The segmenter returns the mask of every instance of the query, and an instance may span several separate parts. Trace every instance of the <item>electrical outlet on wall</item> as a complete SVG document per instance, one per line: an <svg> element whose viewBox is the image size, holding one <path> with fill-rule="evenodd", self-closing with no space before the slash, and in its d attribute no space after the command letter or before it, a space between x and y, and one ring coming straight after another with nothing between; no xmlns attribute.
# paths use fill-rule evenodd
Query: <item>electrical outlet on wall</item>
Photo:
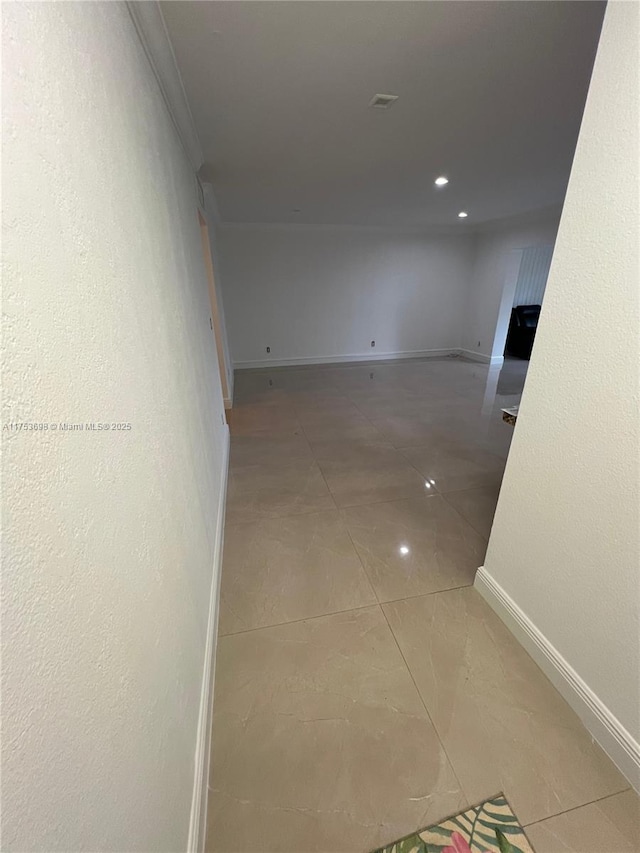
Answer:
<svg viewBox="0 0 640 853"><path fill-rule="evenodd" d="M266 348L266 352L269 353L271 352L271 350L270 346L267 346Z"/></svg>
<svg viewBox="0 0 640 853"><path fill-rule="evenodd" d="M375 340L372 340L370 345L373 349L374 348L376 344Z"/></svg>
<svg viewBox="0 0 640 853"><path fill-rule="evenodd" d="M481 346L481 342L479 341L478 340L477 346L479 347Z"/></svg>

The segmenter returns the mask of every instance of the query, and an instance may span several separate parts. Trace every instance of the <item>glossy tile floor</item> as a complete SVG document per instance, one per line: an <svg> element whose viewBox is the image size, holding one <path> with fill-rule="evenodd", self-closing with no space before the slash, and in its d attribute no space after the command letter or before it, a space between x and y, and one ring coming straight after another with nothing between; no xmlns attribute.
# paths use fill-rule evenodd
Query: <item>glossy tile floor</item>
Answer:
<svg viewBox="0 0 640 853"><path fill-rule="evenodd" d="M482 563L513 429L501 421L500 407L518 403L528 363L509 360L501 371L456 359L248 372L236 374L235 406L229 417L232 438L217 658L207 849L216 852L364 853L504 790L538 853L608 853L640 851L638 800L556 691L472 587L475 571Z"/></svg>

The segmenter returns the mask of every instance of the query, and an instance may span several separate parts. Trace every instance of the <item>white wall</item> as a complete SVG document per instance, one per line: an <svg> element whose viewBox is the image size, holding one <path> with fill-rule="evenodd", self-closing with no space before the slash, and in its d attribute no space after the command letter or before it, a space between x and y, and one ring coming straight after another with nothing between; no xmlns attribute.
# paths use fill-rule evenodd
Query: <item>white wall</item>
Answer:
<svg viewBox="0 0 640 853"><path fill-rule="evenodd" d="M471 238L464 236L436 235L368 229L316 227L222 226L216 230L232 356L237 367L260 362L333 358L356 355L363 358L420 351L458 348L473 247ZM370 346L370 340L377 341L374 350Z"/></svg>
<svg viewBox="0 0 640 853"><path fill-rule="evenodd" d="M510 283L515 250L554 244L560 215L550 214L540 219L526 222L501 223L477 234L473 267L469 282L469 288L462 334L462 349L481 354L486 358L500 358L503 354L507 326L513 302L513 287L505 289L505 283Z"/></svg>
<svg viewBox="0 0 640 853"><path fill-rule="evenodd" d="M554 665L564 661L570 686L566 693L602 742L636 784L640 783L640 596L639 453L640 443L639 306L639 109L637 96L640 7L635 3L612 2L608 4L532 358L488 548L484 571L535 629Z"/></svg>
<svg viewBox="0 0 640 853"><path fill-rule="evenodd" d="M389 231L363 228L296 226L217 226L217 246L232 358L236 367L357 357L366 358L462 348L487 360L501 358L523 250L551 252L556 235L559 215L553 213L534 220L500 223L475 235Z"/></svg>
<svg viewBox="0 0 640 853"><path fill-rule="evenodd" d="M197 216L195 180L124 3L15 3L3 7L3 248L4 255L3 422L131 422L131 431L3 433L2 846L6 851L178 851L186 848L194 777L194 758L223 456L226 437Z"/></svg>

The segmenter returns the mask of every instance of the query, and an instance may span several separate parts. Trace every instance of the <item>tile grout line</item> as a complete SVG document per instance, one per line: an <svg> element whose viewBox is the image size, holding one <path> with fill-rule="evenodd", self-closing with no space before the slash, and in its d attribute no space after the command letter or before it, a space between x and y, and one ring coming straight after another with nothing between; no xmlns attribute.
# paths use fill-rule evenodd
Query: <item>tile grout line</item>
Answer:
<svg viewBox="0 0 640 853"><path fill-rule="evenodd" d="M413 600L417 598L425 598L434 595L438 595L459 590L473 588L473 583L468 584L464 584L457 586L425 593L421 593L396 599L387 600L379 603L383 605Z"/></svg>
<svg viewBox="0 0 640 853"><path fill-rule="evenodd" d="M534 827L560 816L567 814L590 805L593 805L632 790L631 786L628 786L622 789L595 799L552 814L538 820L525 824L520 824L525 828Z"/></svg>
<svg viewBox="0 0 640 853"><path fill-rule="evenodd" d="M328 494L334 505L332 509L313 509L308 511L293 513L285 513L281 515L271 516L267 516L257 519L250 519L235 521L231 520L230 526L248 523L256 523L257 521L270 520L306 515L315 514L323 512L340 511L333 494L330 489L306 434L302 425L298 420L298 426L301 432L301 436L306 443L311 459L321 475L327 489ZM298 435L294 431L293 436Z"/></svg>
<svg viewBox="0 0 640 853"><path fill-rule="evenodd" d="M458 516L475 531L478 536L480 536L485 543L488 544L488 536L486 536L478 530L472 522L463 515L461 511L448 500L446 494L455 494L452 492L448 493L439 493L443 498L447 504L451 509L455 511ZM459 490L462 491L472 491L473 489L468 490Z"/></svg>
<svg viewBox="0 0 640 853"><path fill-rule="evenodd" d="M471 491L477 488L485 488L480 486L446 492L440 492L435 485L432 492L417 496L394 498L378 501L368 501L364 503L341 505L337 504L316 457L314 455L313 460L320 470L330 495L334 499L335 509L340 510L352 509L389 503L395 503L408 500L421 500L422 498L437 497L441 497L445 499L447 503L455 509L446 498L446 494L455 494L466 491ZM308 511L295 513L284 513L283 515L271 516L265 516L265 518L282 518L291 516L312 514L320 512L333 511L330 509L313 509ZM468 520L461 516L474 530L473 526ZM408 464L417 471L417 469L407 460ZM247 522L232 522L234 524ZM418 475L423 476L418 470Z"/></svg>
<svg viewBox="0 0 640 853"><path fill-rule="evenodd" d="M320 465L303 426L301 424L300 428L302 431L304 438L308 445L316 466L318 469L336 509L336 510L340 511L334 495L328 484L327 480Z"/></svg>
<svg viewBox="0 0 640 853"><path fill-rule="evenodd" d="M377 603L379 604L378 596L364 565L357 548L354 543L351 534L343 520L341 508L337 506L337 502L329 486L325 475L316 459L316 463L327 488L331 495L336 505L336 509L338 513L338 521L347 534L349 540L364 573L366 579Z"/></svg>
<svg viewBox="0 0 640 853"><path fill-rule="evenodd" d="M388 441L384 435L378 427L373 423L372 419L367 416L360 408L350 395L349 399L360 414L369 424L372 428L376 430L384 441ZM389 441L388 443L393 447L395 446Z"/></svg>
<svg viewBox="0 0 640 853"><path fill-rule="evenodd" d="M467 805L471 802L459 778L453 763L449 755L439 732L435 724L421 692L419 689L402 649L390 623L383 606L379 603L379 607L381 611L410 677L421 703L422 704L444 754L451 769Z"/></svg>
<svg viewBox="0 0 640 853"><path fill-rule="evenodd" d="M384 605L409 601L419 598L425 598L434 595L439 595L459 590L472 588L473 584L466 584L464 585L436 591L429 593L422 593L402 598L385 601L381 601L377 600L369 604L350 607L340 610L306 616L297 619L281 622L258 626L238 631L229 632L224 634L219 634L219 638L230 637L262 630L274 628L339 615L353 611L366 609L378 606L383 607ZM371 584L375 598L378 598L374 588ZM365 575L370 584L369 578L365 571Z"/></svg>
<svg viewBox="0 0 640 853"><path fill-rule="evenodd" d="M354 507L396 502L400 500L410 500L415 498L397 498L389 500L368 502L364 504L357 504L349 506L339 506L327 481L317 456L306 433L301 423L300 427L307 442L314 459L322 475L328 490L331 495L338 510L348 509ZM362 417L367 421L369 425L379 433L383 442L387 444L396 451L415 472L424 480L424 475L414 466L404 453L389 440L384 435L367 416L363 413L355 402L347 395L345 395L351 402ZM421 497L430 497L434 495L444 496L435 485L433 487L434 491L429 494L422 495Z"/></svg>
<svg viewBox="0 0 640 853"><path fill-rule="evenodd" d="M342 610L302 617L298 619L255 627L219 635L219 639L223 639L229 637L234 637L258 631L269 630L271 629L330 617L340 615L354 611L363 610L377 607L379 604L375 601L369 604L346 608Z"/></svg>
<svg viewBox="0 0 640 853"><path fill-rule="evenodd" d="M339 514L339 520L349 539L367 580L376 599L377 605L380 606L380 602L378 594L375 588L364 563L360 555L360 553L353 539L352 534L342 516L342 511Z"/></svg>
<svg viewBox="0 0 640 853"><path fill-rule="evenodd" d="M318 468L324 480L330 495L334 501L336 509L341 510L402 501L407 500L418 500L435 496L443 496L443 493L439 492L436 486L433 486L433 491L421 495L387 499L379 501L368 501L364 503L340 505L339 506L329 486L319 461L312 448L311 450L313 461ZM326 511L314 509L307 512L299 513L286 513L281 516L268 516L274 518L288 517L290 515L300 515ZM407 464L416 471L421 478L424 476L406 459ZM305 433L304 438L308 441Z"/></svg>
<svg viewBox="0 0 640 853"><path fill-rule="evenodd" d="M342 505L338 505L334 498L335 509L339 510L356 509L364 507L410 500L420 500L424 498L437 497L445 497L446 493L439 492L435 485L432 492L427 493L416 496L404 497L387 499L379 501L368 501L364 503ZM304 515L333 510L314 509L308 511L296 513L286 513L282 515L272 516L267 516L264 518L281 518L299 515ZM314 456L314 461L319 468L331 496L333 498L333 494L328 486L325 476L317 460ZM244 522L231 522L235 524ZM468 490L458 490L462 492ZM407 463L412 467L411 463Z"/></svg>

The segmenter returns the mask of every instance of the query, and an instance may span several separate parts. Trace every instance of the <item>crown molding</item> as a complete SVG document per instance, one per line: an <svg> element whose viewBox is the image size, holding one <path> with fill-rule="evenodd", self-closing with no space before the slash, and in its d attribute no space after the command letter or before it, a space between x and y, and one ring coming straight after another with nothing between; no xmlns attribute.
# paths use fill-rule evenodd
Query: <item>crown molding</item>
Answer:
<svg viewBox="0 0 640 853"><path fill-rule="evenodd" d="M380 225L333 224L325 223L316 224L308 223L248 222L233 222L221 220L218 229L227 231L244 230L284 231L301 232L341 232L381 234L411 234L429 236L472 236L471 229L467 226L444 225L436 226L428 226L408 225L404 226Z"/></svg>
<svg viewBox="0 0 640 853"><path fill-rule="evenodd" d="M159 4L156 0L146 0L142 2L127 0L126 5L148 60L159 85L164 101L194 172L198 172L203 163L203 154L173 50Z"/></svg>
<svg viewBox="0 0 640 853"><path fill-rule="evenodd" d="M562 205L552 206L506 217L477 223L454 223L446 225L376 225L287 222L252 222L226 221L218 218L219 228L223 230L252 230L325 231L341 231L383 233L421 234L427 236L466 236L471 237L513 228L559 220L562 212Z"/></svg>

